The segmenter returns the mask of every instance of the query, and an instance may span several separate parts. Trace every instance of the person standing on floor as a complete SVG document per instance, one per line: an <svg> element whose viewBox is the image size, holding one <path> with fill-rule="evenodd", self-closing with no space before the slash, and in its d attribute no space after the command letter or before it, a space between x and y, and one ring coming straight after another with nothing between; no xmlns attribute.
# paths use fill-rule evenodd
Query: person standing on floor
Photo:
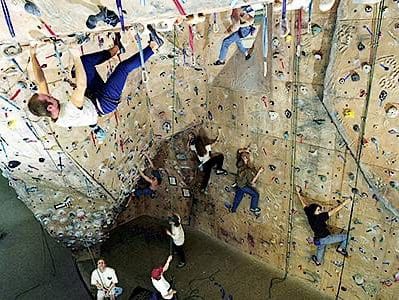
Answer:
<svg viewBox="0 0 399 300"><path fill-rule="evenodd" d="M249 194L251 198L250 211L256 216L260 215L261 210L258 206L259 198L259 192L255 189L255 184L258 179L260 175L264 170L263 166L257 170L256 169L250 160L250 154L249 149L243 148L238 150L237 155L237 160L236 165L238 170L236 178L236 191L231 210L232 213L235 213L245 194Z"/></svg>
<svg viewBox="0 0 399 300"><path fill-rule="evenodd" d="M159 268L154 268L151 273L151 280L154 287L161 295L162 299L176 299L175 294L176 294L176 290L172 289L170 283L165 279L163 274L168 270L170 263L172 260L172 256L170 255L167 260L164 266L158 267Z"/></svg>
<svg viewBox="0 0 399 300"><path fill-rule="evenodd" d="M195 133L190 133L189 136L188 146L190 150L195 152L200 163L198 167L200 171L203 171L204 175L200 187L202 192L207 193L207 188L211 173L213 167L216 166L216 175L227 175L227 171L223 169L224 155L221 153L215 153L211 152L213 145L217 142L219 135L214 139L212 140L208 138L203 128L201 128L198 135L193 134Z"/></svg>
<svg viewBox="0 0 399 300"><path fill-rule="evenodd" d="M346 248L347 248L347 233L337 234L331 234L326 223L329 218L343 208L347 204L348 204L352 201L351 197L336 207L332 209L327 212L322 212L322 208L319 204L315 203L307 205L306 204L303 198L302 191L301 187L297 186L296 191L299 199L303 207L308 220L309 224L311 228L314 233L314 243L317 247L316 255L312 255L312 260L318 267L323 263L325 251L326 246L330 244L340 243L336 250L339 253L347 257L348 255Z"/></svg>
<svg viewBox="0 0 399 300"><path fill-rule="evenodd" d="M102 300L106 297L108 297L112 300L114 300L123 293L123 289L120 287L116 287L118 280L116 273L114 269L106 266L106 263L104 259L99 259L97 263L97 268L92 272L91 277L91 285L96 286L97 290L97 300Z"/></svg>
<svg viewBox="0 0 399 300"><path fill-rule="evenodd" d="M166 229L166 234L170 236L172 239L173 250L175 251L179 259L179 263L178 263L177 267L180 268L184 267L186 264L184 249L183 244L184 246L185 236L184 231L181 222L181 218L178 214L174 213L171 217L168 218L169 223L171 226L171 230Z"/></svg>

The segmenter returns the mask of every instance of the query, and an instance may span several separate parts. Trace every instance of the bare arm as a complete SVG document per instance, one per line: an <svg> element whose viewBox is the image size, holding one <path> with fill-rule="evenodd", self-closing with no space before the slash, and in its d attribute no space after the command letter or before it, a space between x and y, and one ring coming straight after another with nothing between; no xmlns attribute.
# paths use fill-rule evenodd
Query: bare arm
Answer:
<svg viewBox="0 0 399 300"><path fill-rule="evenodd" d="M342 203L336 207L332 209L328 212L329 217L330 217L336 213L340 210L347 204L351 202L353 200L350 198L348 199L347 199Z"/></svg>
<svg viewBox="0 0 399 300"><path fill-rule="evenodd" d="M47 82L43 71L37 59L36 54L36 47L32 47L30 48L30 52L31 58L33 71L36 82L37 80L38 85L39 93L41 93L49 95L49 91Z"/></svg>
<svg viewBox="0 0 399 300"><path fill-rule="evenodd" d="M163 267L163 272L166 272L168 269L171 261L173 257L170 255L167 260L164 266Z"/></svg>
<svg viewBox="0 0 399 300"><path fill-rule="evenodd" d="M71 101L77 108L81 108L83 105L85 100L84 96L87 85L87 80L85 71L82 63L80 57L80 53L79 53L74 49L75 50L70 50L70 52L73 56L74 63L75 67L76 77L76 83L77 87L76 88L73 92L71 97Z"/></svg>
<svg viewBox="0 0 399 300"><path fill-rule="evenodd" d="M256 182L261 173L265 170L264 169L262 166L258 171L257 173L251 182L251 183L253 186Z"/></svg>
<svg viewBox="0 0 399 300"><path fill-rule="evenodd" d="M296 186L296 192L301 203L304 209L306 207L306 203L305 203L301 193L302 191L301 187L300 186Z"/></svg>
<svg viewBox="0 0 399 300"><path fill-rule="evenodd" d="M139 172L142 178L146 181L150 183L154 182L153 181L152 179L145 175L143 171L139 169Z"/></svg>

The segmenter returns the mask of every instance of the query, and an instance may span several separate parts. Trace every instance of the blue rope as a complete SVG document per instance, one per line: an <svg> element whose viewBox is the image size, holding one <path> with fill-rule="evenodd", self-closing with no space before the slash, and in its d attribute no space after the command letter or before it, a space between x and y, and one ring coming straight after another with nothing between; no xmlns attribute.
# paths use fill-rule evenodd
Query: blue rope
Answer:
<svg viewBox="0 0 399 300"><path fill-rule="evenodd" d="M141 40L141 38L138 32L135 36L135 37L137 44L140 56L140 60L142 69L142 79L145 84L148 81L146 68L145 66L143 50Z"/></svg>
<svg viewBox="0 0 399 300"><path fill-rule="evenodd" d="M266 59L268 52L268 34L267 25L268 21L267 16L267 8L265 11L265 15L263 21L263 30L262 34L263 50L263 57Z"/></svg>
<svg viewBox="0 0 399 300"><path fill-rule="evenodd" d="M4 16L10 33L11 37L15 38L15 32L12 23L8 8L5 0L1 0L1 4Z"/></svg>

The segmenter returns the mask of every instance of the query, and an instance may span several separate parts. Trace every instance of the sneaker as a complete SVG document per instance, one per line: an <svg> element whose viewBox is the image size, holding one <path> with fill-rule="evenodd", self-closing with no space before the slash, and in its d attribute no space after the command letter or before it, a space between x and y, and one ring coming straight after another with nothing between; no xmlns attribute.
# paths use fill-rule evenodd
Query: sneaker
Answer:
<svg viewBox="0 0 399 300"><path fill-rule="evenodd" d="M114 40L113 38L114 43L118 48L119 49L119 53L122 54L126 52L125 48L122 43L121 40L121 36L120 32L116 32L114 35Z"/></svg>
<svg viewBox="0 0 399 300"><path fill-rule="evenodd" d="M179 262L177 266L177 268L181 268L185 266L187 264L184 262Z"/></svg>
<svg viewBox="0 0 399 300"><path fill-rule="evenodd" d="M226 63L223 61L218 60L213 64L216 65L223 65Z"/></svg>
<svg viewBox="0 0 399 300"><path fill-rule="evenodd" d="M98 142L99 142L99 144L103 143L106 137L106 134L105 130L103 130L100 126L96 126L93 130L94 133Z"/></svg>
<svg viewBox="0 0 399 300"><path fill-rule="evenodd" d="M220 170L216 170L216 174L219 175L228 175L228 172L227 171L223 169L218 169Z"/></svg>
<svg viewBox="0 0 399 300"><path fill-rule="evenodd" d="M336 251L342 255L346 257L348 257L348 251L347 253L346 249L337 248Z"/></svg>
<svg viewBox="0 0 399 300"><path fill-rule="evenodd" d="M150 32L150 42L152 41L156 43L159 46L157 47L161 47L164 43L163 39L159 36L154 28L150 23L149 25L148 23L147 28Z"/></svg>
<svg viewBox="0 0 399 300"><path fill-rule="evenodd" d="M318 258L314 255L313 254L311 258L312 260L316 265L316 266L320 266L322 264L316 259Z"/></svg>
<svg viewBox="0 0 399 300"><path fill-rule="evenodd" d="M251 58L251 54L246 54L245 56L245 60L249 60Z"/></svg>
<svg viewBox="0 0 399 300"><path fill-rule="evenodd" d="M262 210L258 207L254 208L252 208L249 210L253 213L260 213L261 211Z"/></svg>

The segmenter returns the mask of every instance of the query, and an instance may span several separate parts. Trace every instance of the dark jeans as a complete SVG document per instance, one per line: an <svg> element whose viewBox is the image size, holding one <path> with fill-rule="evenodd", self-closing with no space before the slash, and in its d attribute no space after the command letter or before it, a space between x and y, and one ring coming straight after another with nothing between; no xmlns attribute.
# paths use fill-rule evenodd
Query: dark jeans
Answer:
<svg viewBox="0 0 399 300"><path fill-rule="evenodd" d="M179 259L179 262L186 263L185 255L184 250L184 244L180 246L178 246L173 243L173 248L177 255Z"/></svg>
<svg viewBox="0 0 399 300"><path fill-rule="evenodd" d="M110 113L116 110L129 73L141 66L140 53L137 53L118 64L105 83L104 82L96 70L95 66L103 63L112 57L108 50L105 50L81 56L81 60L84 67L87 79L87 89L88 93L94 96L98 101L104 114ZM148 45L143 51L144 61L147 61L154 53Z"/></svg>
<svg viewBox="0 0 399 300"><path fill-rule="evenodd" d="M224 159L224 155L220 153L218 153L205 163L202 165L203 169L204 175L201 186L201 189L205 189L207 187L210 177L212 169L215 165L217 170L222 170L223 166Z"/></svg>
<svg viewBox="0 0 399 300"><path fill-rule="evenodd" d="M147 196L154 197L156 192L148 187L145 188L139 188L135 189L134 194L136 198L141 198L139 197Z"/></svg>
<svg viewBox="0 0 399 300"><path fill-rule="evenodd" d="M259 194L256 189L252 187L247 185L248 186L241 187L237 187L237 188L231 211L235 213L237 209L243 198L245 194L249 194L251 197L251 201L250 208L253 209L258 208Z"/></svg>

